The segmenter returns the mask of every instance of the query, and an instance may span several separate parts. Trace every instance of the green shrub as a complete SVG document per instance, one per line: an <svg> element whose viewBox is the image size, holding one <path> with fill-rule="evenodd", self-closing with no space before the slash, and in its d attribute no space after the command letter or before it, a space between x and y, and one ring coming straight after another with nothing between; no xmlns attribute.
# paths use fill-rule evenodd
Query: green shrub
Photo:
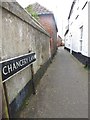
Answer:
<svg viewBox="0 0 90 120"><path fill-rule="evenodd" d="M25 8L34 18L38 20L39 18L38 14L34 11L33 10L31 5L30 5L26 8Z"/></svg>

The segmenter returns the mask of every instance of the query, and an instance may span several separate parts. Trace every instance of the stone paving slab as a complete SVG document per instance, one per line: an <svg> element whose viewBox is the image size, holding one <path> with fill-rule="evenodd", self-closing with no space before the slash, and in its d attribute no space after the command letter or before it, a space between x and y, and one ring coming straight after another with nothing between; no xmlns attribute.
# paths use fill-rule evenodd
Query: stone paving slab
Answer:
<svg viewBox="0 0 90 120"><path fill-rule="evenodd" d="M40 82L37 87L37 94L35 95L31 95L26 102L26 106L22 110L19 115L19 118L88 118L88 72L80 62L65 50L63 48L59 48L57 54L53 60L52 64L50 64L50 65Z"/></svg>

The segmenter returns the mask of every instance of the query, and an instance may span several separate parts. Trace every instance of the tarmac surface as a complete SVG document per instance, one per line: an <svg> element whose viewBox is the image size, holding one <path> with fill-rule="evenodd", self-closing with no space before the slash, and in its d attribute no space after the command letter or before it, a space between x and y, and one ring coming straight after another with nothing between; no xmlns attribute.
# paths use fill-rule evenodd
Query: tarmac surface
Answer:
<svg viewBox="0 0 90 120"><path fill-rule="evenodd" d="M31 95L26 102L25 105L19 115L19 118L88 118L88 72L81 63L68 52L61 47L61 48L58 49L57 53L52 62L48 68L46 72L40 81L36 89L36 95Z"/></svg>

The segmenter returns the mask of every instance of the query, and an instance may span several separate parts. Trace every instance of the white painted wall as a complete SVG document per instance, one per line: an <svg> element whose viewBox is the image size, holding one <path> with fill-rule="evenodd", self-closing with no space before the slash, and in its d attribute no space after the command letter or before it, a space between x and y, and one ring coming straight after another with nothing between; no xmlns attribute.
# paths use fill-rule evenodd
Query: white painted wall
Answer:
<svg viewBox="0 0 90 120"><path fill-rule="evenodd" d="M88 55L90 58L90 33L89 35L90 29L90 21L89 23L90 19L90 8L89 10L90 6L90 1L88 4Z"/></svg>
<svg viewBox="0 0 90 120"><path fill-rule="evenodd" d="M85 56L90 56L90 54L88 54L88 10L90 7L88 9L88 3L82 11L82 9L86 1L87 0L76 0L76 2L73 9L73 12L69 20L69 31L67 36L69 36L67 42L65 37L65 47L69 48L76 52L80 52L81 54ZM83 30L82 45L82 50L80 51L80 27L83 26ZM76 20L77 15L79 15L77 19ZM70 46L67 45L70 44Z"/></svg>
<svg viewBox="0 0 90 120"><path fill-rule="evenodd" d="M65 47L70 49L70 42L69 35L68 33L65 37Z"/></svg>

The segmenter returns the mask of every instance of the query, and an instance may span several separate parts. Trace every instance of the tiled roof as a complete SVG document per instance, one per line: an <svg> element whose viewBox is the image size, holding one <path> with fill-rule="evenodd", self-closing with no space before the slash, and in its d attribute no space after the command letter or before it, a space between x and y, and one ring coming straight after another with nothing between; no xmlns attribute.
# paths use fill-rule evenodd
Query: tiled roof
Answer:
<svg viewBox="0 0 90 120"><path fill-rule="evenodd" d="M44 7L40 5L40 4L36 2L37 3L31 4L25 8L31 7L31 9L39 15L45 15L49 14L47 15L52 14L54 22L55 22L55 24L57 32L58 32L58 30L54 16L54 15L52 11L50 11Z"/></svg>
<svg viewBox="0 0 90 120"><path fill-rule="evenodd" d="M53 13L44 7L40 5L40 4L36 2L36 3L29 5L32 6L32 10L36 12L38 15L43 14L53 14Z"/></svg>

